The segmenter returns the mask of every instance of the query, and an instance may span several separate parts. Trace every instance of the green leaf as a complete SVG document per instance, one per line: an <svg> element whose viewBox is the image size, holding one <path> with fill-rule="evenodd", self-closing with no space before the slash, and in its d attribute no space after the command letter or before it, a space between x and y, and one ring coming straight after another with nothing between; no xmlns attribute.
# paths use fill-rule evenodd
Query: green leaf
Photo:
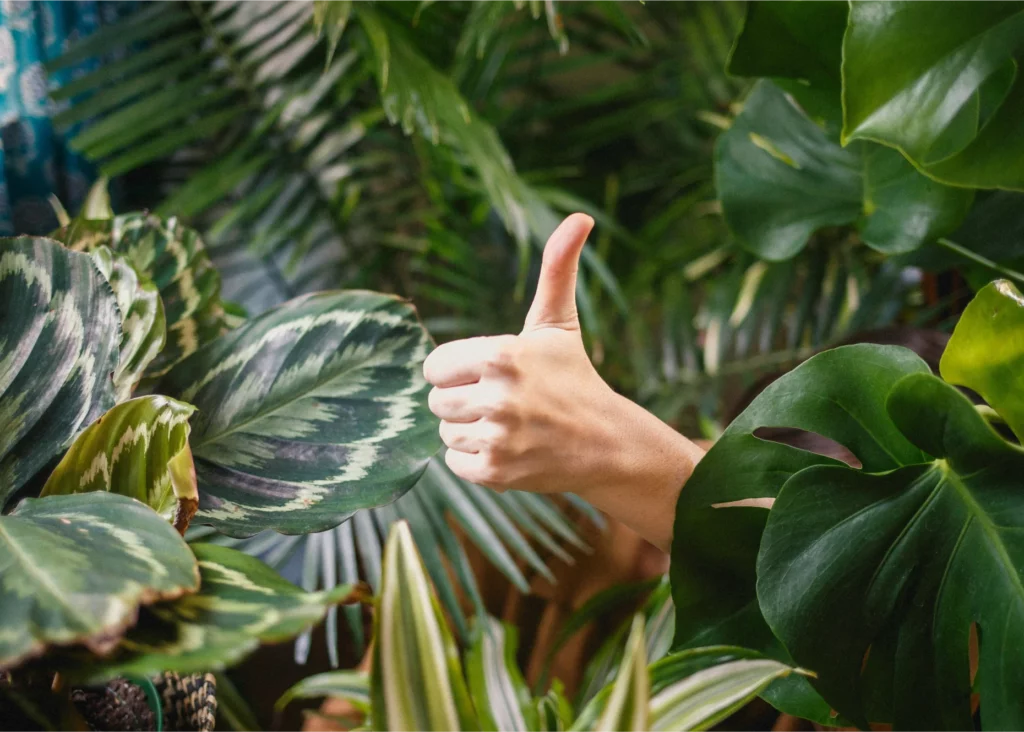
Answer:
<svg viewBox="0 0 1024 732"><path fill-rule="evenodd" d="M895 346L853 345L819 353L768 386L727 429L699 463L677 502L670 572L676 613L676 648L725 643L752 647L784 662L788 656L765 624L755 597L756 559L767 514L763 501L775 497L789 477L813 465L842 465L838 460L757 436L760 428L788 428L789 439L819 435L847 448L868 472L883 471L928 460L926 456L903 435L889 417L884 402L892 386L908 374L929 373L927 365L912 352ZM829 708L818 701L802 678L785 682L797 686L800 715L829 723ZM786 711L794 713L793 698L771 700Z"/></svg>
<svg viewBox="0 0 1024 732"><path fill-rule="evenodd" d="M731 127L720 136L715 150L716 185L726 222L744 246L765 260L778 261L791 258L804 248L812 234L823 228L857 225L866 244L886 253L909 252L929 240L953 230L966 215L972 193L940 185L916 172L901 156L887 149L861 143L844 149L789 101L779 88L766 80L757 84Z"/></svg>
<svg viewBox="0 0 1024 732"><path fill-rule="evenodd" d="M104 658L69 656L60 667L61 672L76 683L99 684L117 676L151 676L167 670L184 674L219 670L239 661L263 643L273 643L290 639L322 620L329 606L359 600L363 594L349 585L340 585L324 592L308 593L288 582L262 562L237 550L211 544L194 544L192 548L202 577L199 592L174 600L156 603L142 611L137 625L128 632L111 654Z"/></svg>
<svg viewBox="0 0 1024 732"><path fill-rule="evenodd" d="M773 683L795 671L791 666L762 657L749 649L727 646L709 646L674 653L653 664L647 669L650 679L649 726L644 729L659 730L701 730L711 728L744 706ZM578 730L594 729L598 713L604 706L614 687L610 683L583 710L572 727Z"/></svg>
<svg viewBox="0 0 1024 732"><path fill-rule="evenodd" d="M361 711L368 714L370 704L369 697L369 677L365 672L344 670L321 673L307 677L286 690L275 704L275 711L281 711L294 700L327 697L344 699Z"/></svg>
<svg viewBox="0 0 1024 732"><path fill-rule="evenodd" d="M352 0L345 0L329 1L321 0L314 3L313 14L314 26L318 37L324 33L325 28L328 41L328 48L324 69L329 68L339 41L345 29L352 10Z"/></svg>
<svg viewBox="0 0 1024 732"><path fill-rule="evenodd" d="M285 533L312 533L336 526L356 511L394 501L414 484L439 446L435 423L426 406L427 384L422 376L422 362L430 348L429 338L409 304L393 296L361 291L319 293L297 298L254 319L214 341L173 368L159 384L157 390L196 405L199 412L193 420L192 446L201 493L198 519L232 535L250 535L269 528Z"/></svg>
<svg viewBox="0 0 1024 732"><path fill-rule="evenodd" d="M163 304L156 285L147 279L139 276L123 256L113 254L108 248L100 246L93 250L92 255L97 267L106 278L114 292L121 317L121 339L117 369L114 373L115 399L119 402L128 399L147 366L154 360L163 348L166 340L166 322Z"/></svg>
<svg viewBox="0 0 1024 732"><path fill-rule="evenodd" d="M386 542L381 591L374 626L374 646L370 685L372 728L394 730L450 730L475 729L478 725L463 675L458 651L430 585L406 522L395 522Z"/></svg>
<svg viewBox="0 0 1024 732"><path fill-rule="evenodd" d="M946 381L969 388L981 395L1005 420L1019 440L1024 440L1024 298L1013 284L1004 279L989 284L980 291L963 312L942 356L939 372Z"/></svg>
<svg viewBox="0 0 1024 732"><path fill-rule="evenodd" d="M167 331L166 346L145 372L148 378L159 377L171 367L226 330L224 309L220 297L221 281L197 232L183 225L174 217L164 219L144 212L118 216L109 220L77 220L57 234L57 238L74 250L92 251L99 246L106 246L126 258L139 275L152 281L158 287L165 312Z"/></svg>
<svg viewBox="0 0 1024 732"><path fill-rule="evenodd" d="M42 654L48 646L82 644L96 653L110 652L126 629L135 622L140 605L198 590L199 576L194 557L180 535L156 513L135 500L115 494L92 493L24 500L10 515L0 516L0 594L0 670L12 668L25 659Z"/></svg>
<svg viewBox="0 0 1024 732"><path fill-rule="evenodd" d="M623 660L597 724L597 728L603 730L633 730L644 731L650 728L650 711L648 707L650 696L649 679L645 652L643 616L639 614L634 617L629 637L626 644ZM677 729L693 729L693 727L682 726Z"/></svg>
<svg viewBox="0 0 1024 732"><path fill-rule="evenodd" d="M42 491L42 496L104 491L125 495L146 504L170 521L180 532L184 532L197 507L198 501L195 473L188 442L189 418L195 410L192 406L166 397L154 395L133 399L116 406L82 432L50 476Z"/></svg>
<svg viewBox="0 0 1024 732"><path fill-rule="evenodd" d="M1019 123L1024 104L1024 81L1018 68L1024 49L1024 7L1019 3L972 3L852 2L843 48L844 141L861 139L878 141L901 150L920 169L937 180L954 186L1024 189L1024 132Z"/></svg>
<svg viewBox="0 0 1024 732"><path fill-rule="evenodd" d="M0 506L50 460L60 453L80 429L114 404L114 385L110 377L117 367L120 317L114 294L89 256L68 251L50 239L22 237L0 240L0 442Z"/></svg>
<svg viewBox="0 0 1024 732"><path fill-rule="evenodd" d="M1011 729L1024 725L1024 702L1015 690L1024 673L1024 662L1016 650L1024 645L1024 550L1020 537L1024 525L1019 480L1024 471L1024 451L1000 438L960 392L928 373L907 375L891 389L886 403L892 420L920 449L934 458L879 474L832 466L813 467L787 480L768 518L758 562L758 595L765 618L796 659L818 671L816 686L833 707L858 722L891 720L896 728L966 729L973 726L969 642L972 623L977 623L980 646L978 677L983 729Z"/></svg>
<svg viewBox="0 0 1024 732"><path fill-rule="evenodd" d="M487 615L481 615L475 619L472 642L465 655L466 673L470 695L479 716L481 730L509 732L539 729L537 716L530 693L517 663L518 634L516 628Z"/></svg>

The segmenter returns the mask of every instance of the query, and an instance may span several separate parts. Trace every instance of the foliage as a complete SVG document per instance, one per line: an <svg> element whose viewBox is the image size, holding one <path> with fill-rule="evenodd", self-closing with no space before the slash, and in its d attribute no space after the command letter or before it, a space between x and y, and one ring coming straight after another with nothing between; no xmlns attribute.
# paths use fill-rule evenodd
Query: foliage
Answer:
<svg viewBox="0 0 1024 732"><path fill-rule="evenodd" d="M1013 481L1024 466L1022 449L997 433L963 395L934 375L918 357L902 348L864 345L823 352L772 384L741 414L699 464L678 505L672 568L678 645L717 642L741 643L814 668L818 675L812 683L831 708L862 725L870 721L953 729L972 725L968 644L972 624L982 638L977 692L981 695L984 727L1016 726L1024 713L1017 697L1003 692L1023 670L1002 649L1014 647L1012 617L1019 611L1022 561L1013 534L1017 526ZM970 339L979 314L998 302L1001 316L989 325L1007 339L1021 308L1020 296L1008 282L998 282L983 290L956 329L942 360L966 383L988 377L1002 358L998 350L980 355ZM758 427L786 427L823 435L849 451L847 463L756 436ZM725 553L718 538L725 523L735 544ZM776 701L785 709L799 703L795 691ZM744 501L775 497L771 511ZM991 405L1012 415L1013 403Z"/></svg>
<svg viewBox="0 0 1024 732"><path fill-rule="evenodd" d="M794 672L791 667L737 648L715 647L670 655L648 668L644 659L644 622L636 618L622 667L630 670L602 691L576 716L556 684L545 696L533 697L515 665L516 631L487 616L477 618L473 640L462 663L406 524L400 521L392 526L385 552L383 588L375 618L374 655L369 675L346 671L317 675L300 682L279 699L279 709L294 699L333 694L351 701L357 711L369 712L368 728L382 730L435 729L541 730L550 729L707 729L740 707L773 682Z"/></svg>

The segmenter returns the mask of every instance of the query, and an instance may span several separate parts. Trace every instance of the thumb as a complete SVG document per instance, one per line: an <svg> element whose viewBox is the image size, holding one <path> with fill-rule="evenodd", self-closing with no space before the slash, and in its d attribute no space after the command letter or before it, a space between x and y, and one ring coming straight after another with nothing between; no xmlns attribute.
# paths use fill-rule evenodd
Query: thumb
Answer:
<svg viewBox="0 0 1024 732"><path fill-rule="evenodd" d="M575 297L576 282L580 253L595 222L589 215L575 213L566 218L548 239L545 248L535 297L526 318L523 332L546 328L557 328L565 330L579 330L579 325Z"/></svg>

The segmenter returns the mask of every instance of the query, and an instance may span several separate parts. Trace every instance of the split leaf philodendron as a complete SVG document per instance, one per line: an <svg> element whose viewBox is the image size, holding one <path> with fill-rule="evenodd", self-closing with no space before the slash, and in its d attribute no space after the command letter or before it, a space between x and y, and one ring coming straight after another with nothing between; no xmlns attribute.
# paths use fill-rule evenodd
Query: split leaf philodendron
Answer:
<svg viewBox="0 0 1024 732"><path fill-rule="evenodd" d="M830 707L858 724L892 722L898 727L962 728L972 726L971 693L980 693L982 723L985 728L1015 728L1024 724L1024 705L1014 690L1024 675L1018 619L1024 619L1024 547L1017 537L1024 528L1024 502L1018 489L1024 470L1024 450L992 428L966 397L934 375L920 358L903 348L859 344L821 353L774 382L737 418L699 464L678 503L672 568L678 645L714 642L739 642L816 670L814 686ZM983 288L958 324L942 359L942 375L978 390L1012 427L1017 417L1012 365L1018 360L1024 298L1006 281ZM761 427L782 427L827 437L844 449L831 450L841 461L757 436ZM769 697L782 708L811 716L792 690ZM973 627L980 638L977 686L973 686L969 647ZM732 550L724 553L719 538L728 525ZM749 500L776 498L770 510Z"/></svg>

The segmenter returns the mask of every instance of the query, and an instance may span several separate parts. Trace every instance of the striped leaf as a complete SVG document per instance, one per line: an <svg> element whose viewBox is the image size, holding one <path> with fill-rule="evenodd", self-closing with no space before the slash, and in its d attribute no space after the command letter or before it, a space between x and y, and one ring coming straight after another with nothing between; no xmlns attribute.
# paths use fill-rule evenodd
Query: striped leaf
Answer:
<svg viewBox="0 0 1024 732"><path fill-rule="evenodd" d="M62 673L78 683L99 683L117 676L148 677L164 671L192 673L222 669L242 659L263 643L279 642L293 637L322 620L328 608L338 603L363 599L363 593L350 585L342 585L325 592L307 593L287 581L260 561L236 550L210 544L192 545L201 575L201 587L197 593L147 607L140 615L138 624L127 633L112 654L102 659L82 654L69 654L61 668Z"/></svg>
<svg viewBox="0 0 1024 732"><path fill-rule="evenodd" d="M192 445L200 488L200 520L232 535L249 535L268 528L287 534L318 532L338 525L358 510L392 502L414 484L439 446L435 423L426 406L426 385L420 368L431 344L412 307L394 296L361 291L320 293L291 300L208 344L176 367L159 383L158 390L196 405L199 411L193 421Z"/></svg>
<svg viewBox="0 0 1024 732"><path fill-rule="evenodd" d="M220 296L221 280L198 233L180 223L177 218L163 218L145 213L131 213L104 220L76 220L57 233L57 237L73 250L92 251L103 245L124 256L139 275L152 280L159 290L166 316L167 336L165 348L148 368L146 375L154 377L163 374L173 365L197 350L199 346L226 331L224 310Z"/></svg>
<svg viewBox="0 0 1024 732"><path fill-rule="evenodd" d="M480 720L480 729L507 732L539 729L538 716L528 687L517 664L516 654L518 641L516 628L487 615L476 617L473 642L466 652L465 661L469 690Z"/></svg>
<svg viewBox="0 0 1024 732"><path fill-rule="evenodd" d="M184 531L198 504L195 472L188 442L190 415L195 411L193 406L162 396L153 395L133 399L116 406L82 432L50 476L42 491L42 496L103 491L122 494L143 502L172 522L179 531Z"/></svg>
<svg viewBox="0 0 1024 732"><path fill-rule="evenodd" d="M12 514L0 518L0 670L10 668L29 657L41 654L49 645L83 644L95 653L111 651L126 628L135 622L140 605L198 590L199 578L195 559L181 536L162 518L139 502L117 494L94 493L24 500Z"/></svg>
<svg viewBox="0 0 1024 732"><path fill-rule="evenodd" d="M352 704L359 712L368 713L370 704L368 675L362 671L344 670L321 673L306 678L289 688L275 703L275 710L279 712L294 700L327 697L343 699Z"/></svg>
<svg viewBox="0 0 1024 732"><path fill-rule="evenodd" d="M647 668L650 688L646 725L637 729L664 730L702 730L711 728L751 701L775 681L792 673L808 673L777 661L762 657L754 651L730 646L713 646L686 650L668 655ZM607 729L597 720L609 704L619 681L613 681L588 703L572 726L574 730ZM620 679L629 674L620 674Z"/></svg>
<svg viewBox="0 0 1024 732"><path fill-rule="evenodd" d="M121 316L122 331L117 369L114 374L115 399L119 402L129 399L145 368L156 358L163 348L166 340L166 322L163 304L156 285L144 277L139 276L123 256L117 255L106 247L96 247L92 255L97 266L113 289Z"/></svg>
<svg viewBox="0 0 1024 732"><path fill-rule="evenodd" d="M458 652L415 546L408 524L396 521L386 543L380 598L375 619L375 639L370 683L371 697L371 729L392 730L450 730L477 729L478 725L462 673Z"/></svg>
<svg viewBox="0 0 1024 732"><path fill-rule="evenodd" d="M637 614L634 618L621 665L596 728L603 731L624 730L644 731L648 729L650 712L648 708L650 689L650 683L646 661L644 624L643 615Z"/></svg>
<svg viewBox="0 0 1024 732"><path fill-rule="evenodd" d="M116 369L120 336L118 307L109 287L90 257L68 251L50 239L21 237L0 240L0 506L42 467L63 450L78 431L114 404L114 385L110 376Z"/></svg>

